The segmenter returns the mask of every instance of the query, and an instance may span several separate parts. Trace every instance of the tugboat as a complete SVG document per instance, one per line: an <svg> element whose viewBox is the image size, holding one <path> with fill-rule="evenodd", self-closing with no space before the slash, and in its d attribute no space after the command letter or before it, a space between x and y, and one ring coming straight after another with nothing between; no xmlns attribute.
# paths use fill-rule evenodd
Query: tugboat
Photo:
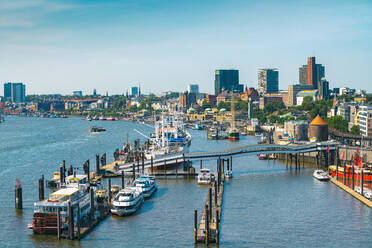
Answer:
<svg viewBox="0 0 372 248"><path fill-rule="evenodd" d="M111 213L116 215L123 216L135 213L141 206L143 204L144 200L144 196L141 190L140 190L136 187L126 187L118 192L117 196L114 198L113 202L113 206L111 209Z"/></svg>

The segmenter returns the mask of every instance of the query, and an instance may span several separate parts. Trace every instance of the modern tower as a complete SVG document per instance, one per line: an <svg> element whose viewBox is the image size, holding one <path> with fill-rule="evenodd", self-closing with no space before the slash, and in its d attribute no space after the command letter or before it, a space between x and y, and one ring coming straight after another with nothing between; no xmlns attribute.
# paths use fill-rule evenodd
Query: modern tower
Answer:
<svg viewBox="0 0 372 248"><path fill-rule="evenodd" d="M279 90L279 84L278 75L279 73L277 69L271 68L266 68L264 69L260 69L258 75L258 90L261 95L268 93L277 93Z"/></svg>
<svg viewBox="0 0 372 248"><path fill-rule="evenodd" d="M308 61L307 65L304 65L299 68L299 84L304 85L310 85L315 89L317 89L319 83L324 76L325 78L325 69L323 65L321 64L316 64L316 58L314 57L308 57Z"/></svg>
<svg viewBox="0 0 372 248"><path fill-rule="evenodd" d="M223 89L228 91L239 92L243 92L244 88L244 85L239 84L239 71L237 70L231 69L229 70L216 70L215 73L215 95L217 95L221 93Z"/></svg>
<svg viewBox="0 0 372 248"><path fill-rule="evenodd" d="M15 102L16 103L20 103L25 102L25 90L26 86L22 83L11 83L9 82L4 84L4 97L5 101Z"/></svg>

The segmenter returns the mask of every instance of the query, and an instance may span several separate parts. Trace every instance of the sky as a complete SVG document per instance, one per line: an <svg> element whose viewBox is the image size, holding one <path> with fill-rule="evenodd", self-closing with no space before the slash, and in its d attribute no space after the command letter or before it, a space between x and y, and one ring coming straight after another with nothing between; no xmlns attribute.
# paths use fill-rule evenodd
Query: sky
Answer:
<svg viewBox="0 0 372 248"><path fill-rule="evenodd" d="M3 82L25 82L27 94L71 94L75 90L82 90L84 94L92 94L94 88L101 94L124 94L130 86L140 84L143 93L159 93L167 91L184 91L190 83L198 84L202 92L213 93L215 69L239 69L240 83L252 87L257 87L257 69L271 67L279 69L279 89L287 89L288 84L298 84L298 68L307 62L307 56L315 56L317 63L325 65L325 75L331 87L347 87L372 91L372 1L342 1L318 1L284 0L280 1L216 0L103 0L76 1L68 0L0 0L0 95L3 95Z"/></svg>

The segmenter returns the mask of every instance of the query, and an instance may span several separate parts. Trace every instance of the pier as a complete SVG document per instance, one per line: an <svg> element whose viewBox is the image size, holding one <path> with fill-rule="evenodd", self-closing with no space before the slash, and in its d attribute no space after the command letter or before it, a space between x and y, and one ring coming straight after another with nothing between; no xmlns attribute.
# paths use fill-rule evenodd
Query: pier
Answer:
<svg viewBox="0 0 372 248"><path fill-rule="evenodd" d="M229 160L219 159L217 161L217 170L215 173L215 179L208 189L208 192L204 206L204 208L201 214L201 219L199 224L197 224L197 210L194 210L194 243L204 243L206 244L213 243L219 244L220 227L220 223L222 210L224 187L225 178L224 177L224 162L227 161L229 166Z"/></svg>

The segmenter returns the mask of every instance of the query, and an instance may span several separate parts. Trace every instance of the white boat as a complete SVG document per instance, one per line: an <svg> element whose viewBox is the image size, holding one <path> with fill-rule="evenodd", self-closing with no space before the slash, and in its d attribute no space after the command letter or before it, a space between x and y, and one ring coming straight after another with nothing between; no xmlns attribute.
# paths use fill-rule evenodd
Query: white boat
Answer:
<svg viewBox="0 0 372 248"><path fill-rule="evenodd" d="M322 170L315 170L313 173L313 177L321 181L325 181L329 180L329 178L327 174L327 173Z"/></svg>
<svg viewBox="0 0 372 248"><path fill-rule="evenodd" d="M372 197L372 191L367 189L365 190L364 191L364 196L369 199L371 199Z"/></svg>
<svg viewBox="0 0 372 248"><path fill-rule="evenodd" d="M233 176L232 171L228 171L225 173L225 177L228 179L231 179Z"/></svg>
<svg viewBox="0 0 372 248"><path fill-rule="evenodd" d="M155 179L156 178L147 176L145 177L140 177L136 179L133 183L133 186L137 188L143 193L145 199L146 198L150 198L157 189L158 187Z"/></svg>
<svg viewBox="0 0 372 248"><path fill-rule="evenodd" d="M213 181L214 177L211 173L210 170L211 169L206 168L202 168L204 169L201 169L198 175L198 184L209 184Z"/></svg>
<svg viewBox="0 0 372 248"><path fill-rule="evenodd" d="M112 204L111 213L116 215L123 216L135 213L139 208L140 208L144 201L144 196L141 190L140 190L136 187L127 187L121 190L120 190L114 199Z"/></svg>
<svg viewBox="0 0 372 248"><path fill-rule="evenodd" d="M90 195L87 189L88 188L87 177L86 175L72 175L67 177L66 178L66 187L60 189L50 194L48 199L34 203L34 211L32 223L28 225L28 228L33 229L33 233L44 234L57 234L57 228L56 220L57 216L57 209L60 209L61 221L61 229L67 229L68 211L68 204L70 201L74 212L74 221L77 221L77 206L79 206L81 219L90 214Z"/></svg>

